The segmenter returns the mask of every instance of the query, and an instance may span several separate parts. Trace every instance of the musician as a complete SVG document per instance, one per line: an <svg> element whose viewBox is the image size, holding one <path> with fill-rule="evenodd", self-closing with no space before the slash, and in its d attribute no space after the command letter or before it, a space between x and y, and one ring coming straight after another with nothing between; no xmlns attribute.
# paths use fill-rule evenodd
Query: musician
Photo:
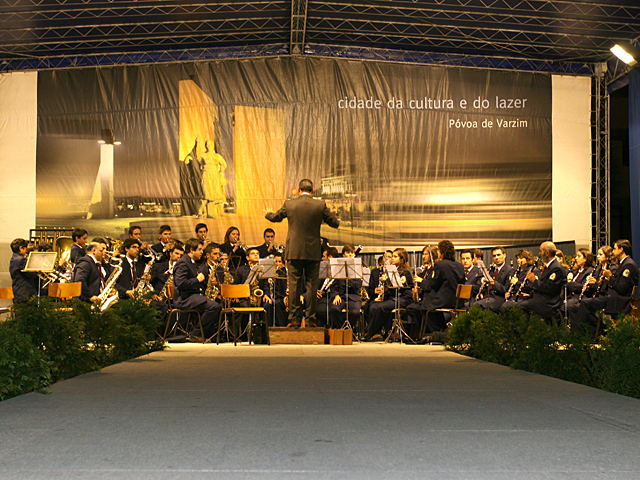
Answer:
<svg viewBox="0 0 640 480"><path fill-rule="evenodd" d="M334 212L330 211L325 202L313 198L313 182L308 179L304 179L299 182L300 197L285 201L284 205L276 212L268 212L265 216L270 222L281 222L284 218L288 218L288 233L286 243L286 258L288 262L289 290L289 312L290 324L294 327L301 325L302 311L300 303L301 283L303 273L306 278L307 290L312 291L318 282L320 262L322 252L321 243L320 229L323 222L334 228L338 228L340 223ZM307 325L312 326L316 321L316 314L317 300L315 296L309 295L305 316Z"/></svg>
<svg viewBox="0 0 640 480"><path fill-rule="evenodd" d="M152 250L158 254L162 254L161 261L167 261L170 255L170 251L174 244L171 240L171 227L168 225L162 225L159 229L159 242L151 247Z"/></svg>
<svg viewBox="0 0 640 480"><path fill-rule="evenodd" d="M479 292L483 276L476 264L474 264L473 251L467 248L460 253L460 258L464 271L465 278L464 285L472 285L472 298L475 298Z"/></svg>
<svg viewBox="0 0 640 480"><path fill-rule="evenodd" d="M540 257L545 263L545 269L538 278L533 271L529 271L526 276L526 280L530 283L532 288L531 297L517 302L517 305L526 312L537 315L544 319L550 319L553 315L562 305L562 299L563 289L566 282L566 270L558 260L556 256L556 248L553 242L548 241L541 244L539 253Z"/></svg>
<svg viewBox="0 0 640 480"><path fill-rule="evenodd" d="M593 333L597 325L596 312L601 309L617 314L627 314L631 311L633 288L637 286L640 272L636 263L630 256L632 252L631 244L628 240L620 239L614 243L613 256L619 264L615 273L610 269L603 269L600 282L607 287L606 294L582 300L571 326L572 331L588 330Z"/></svg>
<svg viewBox="0 0 640 480"><path fill-rule="evenodd" d="M243 248L244 244L240 241L240 233L237 227L232 226L227 229L224 238L224 243L220 247L220 252L227 254L229 258L228 262L228 266L231 273L235 273L239 266L247 264L247 251Z"/></svg>
<svg viewBox="0 0 640 480"><path fill-rule="evenodd" d="M205 297L201 292L204 286L205 275L196 271L195 261L200 259L203 253L203 244L198 238L192 238L185 243L185 254L176 262L173 270L174 280L174 291L173 302L176 307L183 310L194 309L201 311L201 321L204 332L200 332L200 328L197 324L191 334L196 337L203 336L210 339L215 333L222 307L216 302Z"/></svg>
<svg viewBox="0 0 640 480"><path fill-rule="evenodd" d="M86 255L85 247L88 239L88 232L84 229L76 228L72 233L73 244L70 251L70 261L75 265L78 259Z"/></svg>
<svg viewBox="0 0 640 480"><path fill-rule="evenodd" d="M220 260L220 248L218 244L214 243L208 243L204 249L203 253L203 257L206 261L197 270L205 275L205 280L204 284L208 285L210 274L215 271L216 278L219 284L223 283L224 277L224 270Z"/></svg>
<svg viewBox="0 0 640 480"><path fill-rule="evenodd" d="M195 238L197 238L203 242L203 246L205 249L210 242L207 238L208 234L208 226L204 223L198 223L195 227ZM196 262L198 269L203 265L207 263L207 258L204 252L200 260Z"/></svg>
<svg viewBox="0 0 640 480"><path fill-rule="evenodd" d="M536 265L532 252L526 249L519 249L515 254L518 267L509 280L510 285L508 290L505 294L505 302L501 308L505 308L508 306L513 306L517 300L523 300L530 297L533 289L532 284L526 280L527 274L532 270L536 278L540 278L541 274Z"/></svg>
<svg viewBox="0 0 640 480"><path fill-rule="evenodd" d="M288 297L287 292L287 272L284 259L284 253L275 253L276 269L276 277L274 287L275 321L274 326L283 327L287 325L286 308L287 308L284 302L284 298Z"/></svg>
<svg viewBox="0 0 640 480"><path fill-rule="evenodd" d="M273 304L273 301L268 293L269 291L268 279L258 279L257 284L253 283L251 287L252 294L256 287L263 291L262 301L256 305L251 305L250 299L246 298L237 299L240 307L263 306L267 312L267 320L271 321L270 315L272 309L266 307ZM246 258L247 263L238 267L234 276L234 285L244 284L249 276L252 267L253 267L259 263L259 252L257 248L249 248ZM249 316L243 313L241 322L242 330L244 330L248 321ZM234 318L234 324L236 324L236 320Z"/></svg>
<svg viewBox="0 0 640 480"><path fill-rule="evenodd" d="M560 264L565 270L566 273L568 274L571 269L571 268L566 262L566 260L564 254L561 250L557 249L556 252L556 258Z"/></svg>
<svg viewBox="0 0 640 480"><path fill-rule="evenodd" d="M9 269L12 282L12 288L14 297L13 302L17 304L26 302L30 297L38 294L38 276L36 272L22 272L26 265L27 259L27 249L28 243L26 239L18 238L11 242L12 258L11 256Z"/></svg>
<svg viewBox="0 0 640 480"><path fill-rule="evenodd" d="M375 291L376 296L375 300L371 302L369 323L364 340L369 341L376 340L377 336L380 335L383 329L386 333L390 332L393 322L393 316L392 311L396 306L396 289L389 289L377 287ZM397 293L398 297L397 308L405 308L412 300L413 277L409 268L409 259L407 251L403 248L396 248L393 252L391 260L391 264L396 266L400 276L403 287L401 287ZM385 273L381 278L388 284ZM378 297L379 294L384 296Z"/></svg>
<svg viewBox="0 0 640 480"><path fill-rule="evenodd" d="M328 310L334 299L337 294L336 280L329 278L319 278L317 284L317 290L315 290L317 301L317 306L316 321L318 326L323 326L328 325L328 320L331 314ZM323 252L323 261L330 261L331 258L338 258L339 254L336 248L330 247ZM307 303L306 297L308 296L308 292L305 292L305 303Z"/></svg>
<svg viewBox="0 0 640 480"><path fill-rule="evenodd" d="M335 294L332 299L329 308L329 313L331 322L334 328L341 328L347 319L346 311L347 307L351 326L354 326L359 317L362 306L362 297L361 293L362 283L362 279L353 278L355 279L336 279L333 285ZM344 244L341 255L345 258L354 258L356 255L356 250L354 246L350 244Z"/></svg>
<svg viewBox="0 0 640 480"><path fill-rule="evenodd" d="M506 254L504 248L500 247L495 247L492 251L492 256L494 265L491 271L490 271L492 278L488 286L485 282L481 287L481 291L485 293L486 297L474 303L484 309L489 309L497 313L505 300L505 294L508 290L510 284L509 280L515 270L510 266L506 264ZM490 294L486 295L487 288Z"/></svg>
<svg viewBox="0 0 640 480"><path fill-rule="evenodd" d="M421 290L432 293L425 297L422 304L422 313L427 314L427 326L430 332L437 332L442 331L446 328L448 319L443 312L436 312L432 310L444 308L456 308L456 293L458 284L463 284L465 280L465 270L463 265L455 261L455 249L453 243L448 240L443 240L438 243L439 260L421 283Z"/></svg>
<svg viewBox="0 0 640 480"><path fill-rule="evenodd" d="M121 265L122 271L116 282L116 287L118 291L120 299L134 298L135 289L138 282L143 276L145 264L138 261L140 245L139 241L129 238L123 244L125 255Z"/></svg>
<svg viewBox="0 0 640 480"><path fill-rule="evenodd" d="M425 246L422 251L422 269L414 275L413 301L406 307L408 317L412 324L415 325L420 326L423 317L421 307L424 292L420 287L421 284L424 278L426 278L433 267L437 258L437 246ZM377 287L377 282L373 287Z"/></svg>
<svg viewBox="0 0 640 480"><path fill-rule="evenodd" d="M584 248L580 248L576 254L574 261L576 268L568 273L566 286L567 296L567 311L573 307L577 306L584 289L585 294L588 287L588 278L593 272L593 254L591 250Z"/></svg>
<svg viewBox="0 0 640 480"><path fill-rule="evenodd" d="M143 242L141 239L141 227L135 225L129 227L128 232L128 237L131 239L140 241L140 251L138 256L138 260L147 263L151 261L153 257L150 247L148 242ZM124 245L121 252L124 254Z"/></svg>
<svg viewBox="0 0 640 480"><path fill-rule="evenodd" d="M173 271L175 264L184 254L184 248L179 245L175 245L171 248L170 253L169 260L167 261L156 262L153 267L151 273L151 284L155 292L159 294L163 292L165 285Z"/></svg>
<svg viewBox="0 0 640 480"><path fill-rule="evenodd" d="M99 295L103 290L111 272L111 268L105 262L107 248L105 239L98 239L86 245L87 254L79 258L75 266L73 276L73 282L81 282L81 294L80 299L86 302L95 303L100 301Z"/></svg>
<svg viewBox="0 0 640 480"><path fill-rule="evenodd" d="M264 243L258 247L255 247L259 250L260 258L266 258L274 255L278 252L275 249L276 245L275 240L275 231L270 228L266 228L263 233Z"/></svg>

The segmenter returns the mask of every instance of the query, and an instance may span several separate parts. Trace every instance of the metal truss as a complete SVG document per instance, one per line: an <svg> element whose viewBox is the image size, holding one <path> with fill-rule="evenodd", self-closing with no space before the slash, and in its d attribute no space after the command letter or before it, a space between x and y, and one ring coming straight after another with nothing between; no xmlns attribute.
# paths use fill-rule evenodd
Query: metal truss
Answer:
<svg viewBox="0 0 640 480"><path fill-rule="evenodd" d="M326 45L307 44L305 53L309 55L368 60L387 61L406 63L416 63L430 65L452 66L493 69L580 75L593 75L595 65L583 62L570 62L550 61L503 57L444 53L422 52L392 49L353 47Z"/></svg>
<svg viewBox="0 0 640 480"><path fill-rule="evenodd" d="M292 0L291 13L291 29L290 52L293 55L299 55L304 52L305 34L307 19L307 0Z"/></svg>
<svg viewBox="0 0 640 480"><path fill-rule="evenodd" d="M592 251L596 252L601 246L610 245L610 140L609 134L610 130L609 117L610 112L609 103L610 98L607 89L607 78L604 71L600 71L592 80L592 110L591 114L592 138L592 196L591 200L592 206Z"/></svg>

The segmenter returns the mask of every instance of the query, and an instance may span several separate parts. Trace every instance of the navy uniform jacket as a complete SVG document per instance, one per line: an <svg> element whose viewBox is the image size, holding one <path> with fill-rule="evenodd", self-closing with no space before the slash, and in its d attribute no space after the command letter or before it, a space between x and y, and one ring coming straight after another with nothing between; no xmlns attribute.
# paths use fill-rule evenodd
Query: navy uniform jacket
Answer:
<svg viewBox="0 0 640 480"><path fill-rule="evenodd" d="M406 269L404 270L399 270L399 274L402 280L403 279L402 283L404 287L398 289L399 304L400 308L405 308L413 299L413 294L412 290L414 285L413 276L410 270ZM388 288L384 294L383 300L394 300L396 295L396 288ZM385 286L391 286L390 280L386 280ZM373 300L378 296L374 294Z"/></svg>
<svg viewBox="0 0 640 480"><path fill-rule="evenodd" d="M472 265L468 272L465 273L465 278L464 285L472 285L472 298L475 298L478 294L483 276L479 269L476 265Z"/></svg>
<svg viewBox="0 0 640 480"><path fill-rule="evenodd" d="M207 262L203 264L198 267L198 272L205 274L205 279L203 283L205 290L209 281L209 277L211 270L214 267ZM224 279L224 271L223 266L219 265L216 270L215 274L219 284L222 284Z"/></svg>
<svg viewBox="0 0 640 480"><path fill-rule="evenodd" d="M440 308L455 308L456 304L456 292L458 284L464 284L465 278L464 267L458 262L448 259L443 259L436 263L426 278L421 284L421 289L432 293L423 299L422 310L432 310Z"/></svg>
<svg viewBox="0 0 640 480"><path fill-rule="evenodd" d="M25 268L27 260L27 258L17 253L13 253L10 262L10 274L12 281L12 286L14 298L14 303L21 303L27 301L32 295L37 295L38 289L38 276L36 272L22 272L21 270Z"/></svg>
<svg viewBox="0 0 640 480"><path fill-rule="evenodd" d="M349 279L348 282L349 303L362 302L361 290L362 284L362 280L358 279ZM344 279L336 279L332 287L335 295L339 295L344 303L347 291L346 289L347 285L346 283L348 281Z"/></svg>
<svg viewBox="0 0 640 480"><path fill-rule="evenodd" d="M80 299L89 303L91 296L99 296L101 292L101 275L98 265L91 256L87 255L79 258L74 268L73 281L82 283ZM105 283L108 278L108 271L107 275L104 279Z"/></svg>
<svg viewBox="0 0 640 480"><path fill-rule="evenodd" d="M238 247L237 251L233 253L233 247L230 243L225 243L220 246L220 253L227 253L229 257L229 261L228 263L230 272L234 273L242 265L248 264L246 257L247 253L242 247Z"/></svg>
<svg viewBox="0 0 640 480"><path fill-rule="evenodd" d="M130 298L126 293L127 290L135 290L137 283L141 278L144 272L145 266L144 262L134 261L133 263L136 275L136 284L133 283L131 268L129 262L126 257L124 257L121 265L122 267L122 271L116 282L116 288L121 299L126 299Z"/></svg>
<svg viewBox="0 0 640 480"><path fill-rule="evenodd" d="M607 292L607 303L606 310L627 313L631 312L632 295L633 287L638 284L639 274L639 270L637 265L631 257L627 256L619 265L615 273L609 278Z"/></svg>
<svg viewBox="0 0 640 480"><path fill-rule="evenodd" d="M239 267L234 275L234 284L238 285L243 284L249 275L251 269L248 264L246 264ZM259 287L265 294L269 295L269 290L270 292L268 281L267 279L261 279L257 282Z"/></svg>
<svg viewBox="0 0 640 480"><path fill-rule="evenodd" d="M74 264L76 264L79 258L83 257L86 255L86 251L79 245L75 243L74 243L71 248L70 253L70 261Z"/></svg>
<svg viewBox="0 0 640 480"><path fill-rule="evenodd" d="M590 284L587 288L585 292L585 297L594 297L597 291L599 297L605 296L607 292L608 286L606 282L601 285L599 281L602 276L602 269L600 265L594 270L593 276L596 280L596 283ZM617 270L617 266L612 265L607 267L612 273L612 276L614 276Z"/></svg>
<svg viewBox="0 0 640 480"><path fill-rule="evenodd" d="M510 265L504 264L498 273L495 278L495 282L491 289L490 296L500 297L504 299L505 294L509 289L510 284L511 286L510 279L514 273L514 269Z"/></svg>
<svg viewBox="0 0 640 480"><path fill-rule="evenodd" d="M532 265L528 265L521 269L518 273L518 280L516 284L511 289L511 295L510 300L514 300L526 298L530 297L533 290L532 283L526 280L527 274L532 271L536 277L536 278L540 278L542 274L538 268ZM521 295L516 299L516 295Z"/></svg>
<svg viewBox="0 0 640 480"><path fill-rule="evenodd" d="M593 272L593 267L587 267L581 271L575 272L572 280L567 282L567 292L571 294L579 297L581 293L586 281L588 276Z"/></svg>
<svg viewBox="0 0 640 480"><path fill-rule="evenodd" d="M281 268L276 271L277 277L280 277L275 279L275 295L276 299L282 299L286 296L287 280L286 281L287 276L287 272L285 268Z"/></svg>
<svg viewBox="0 0 640 480"><path fill-rule="evenodd" d="M173 272L174 288L174 293L173 300L176 307L182 309L186 309L193 308L202 303L202 297L200 297L203 288L207 288L204 282L199 282L197 278L198 273L195 264L189 256L185 254L178 260L174 266Z"/></svg>
<svg viewBox="0 0 640 480"><path fill-rule="evenodd" d="M153 263L154 264L151 271L151 278L150 282L155 292L159 294L162 290L169 277L169 262L167 261Z"/></svg>
<svg viewBox="0 0 640 480"><path fill-rule="evenodd" d="M379 267L372 270L369 281L369 285L367 289L370 300L373 301L377 296L374 290L379 286L380 274L381 270Z"/></svg>
<svg viewBox="0 0 640 480"><path fill-rule="evenodd" d="M157 243L152 246L151 247L152 250L157 253L162 254L162 259L161 257L160 261L168 261L169 259L170 254L169 250L165 250L165 245L161 242Z"/></svg>
<svg viewBox="0 0 640 480"><path fill-rule="evenodd" d="M563 298L563 288L566 282L566 270L555 258L540 276L538 279L532 282L533 296L529 301L532 302L531 309L542 316L550 315L553 311L561 306Z"/></svg>
<svg viewBox="0 0 640 480"><path fill-rule="evenodd" d="M271 222L281 222L284 218L288 218L288 231L285 254L287 260L303 260L320 261L322 254L321 245L320 228L323 222L334 228L339 228L339 221L334 213L329 210L324 201L315 199L311 195L303 194L297 198L285 201L284 205L276 213L270 212L264 217Z"/></svg>

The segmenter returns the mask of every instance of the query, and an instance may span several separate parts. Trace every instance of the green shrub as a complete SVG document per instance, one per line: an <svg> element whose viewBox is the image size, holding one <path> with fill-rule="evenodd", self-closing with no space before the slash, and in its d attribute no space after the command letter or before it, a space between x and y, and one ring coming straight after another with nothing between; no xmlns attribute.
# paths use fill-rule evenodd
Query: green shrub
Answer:
<svg viewBox="0 0 640 480"><path fill-rule="evenodd" d="M15 320L0 322L0 400L4 400L20 394L37 390L47 386L52 382L49 368L50 364L41 350L37 348L30 337L23 332Z"/></svg>

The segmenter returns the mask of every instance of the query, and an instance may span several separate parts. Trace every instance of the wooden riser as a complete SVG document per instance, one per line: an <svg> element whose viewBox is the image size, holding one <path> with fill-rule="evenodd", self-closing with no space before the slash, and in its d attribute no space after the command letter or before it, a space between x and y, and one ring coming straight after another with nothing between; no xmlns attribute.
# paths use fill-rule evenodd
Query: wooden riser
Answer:
<svg viewBox="0 0 640 480"><path fill-rule="evenodd" d="M270 327L269 330L271 345L280 344L289 344L310 345L317 344L321 345L325 343L325 328L298 328L298 329L283 327Z"/></svg>

